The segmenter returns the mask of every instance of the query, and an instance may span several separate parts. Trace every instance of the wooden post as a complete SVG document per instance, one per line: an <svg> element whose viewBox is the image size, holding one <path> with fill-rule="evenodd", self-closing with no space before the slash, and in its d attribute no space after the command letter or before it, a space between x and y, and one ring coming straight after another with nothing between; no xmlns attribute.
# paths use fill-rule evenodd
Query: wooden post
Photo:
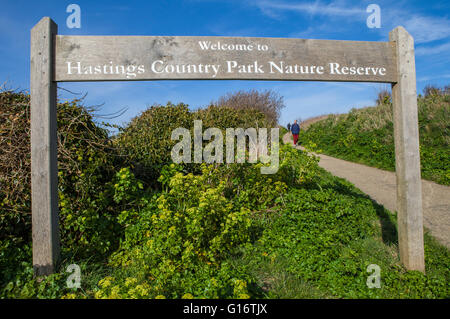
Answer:
<svg viewBox="0 0 450 319"><path fill-rule="evenodd" d="M419 144L418 117L414 47L414 41L411 35L402 27L398 27L389 33L390 41L394 42L397 61L397 82L392 85L392 93L394 120L394 131L397 189L398 241L401 261L408 270L417 270L425 273L423 230L422 201L421 176Z"/></svg>
<svg viewBox="0 0 450 319"><path fill-rule="evenodd" d="M54 75L54 38L57 33L57 26L49 17L44 17L31 31L31 57L30 80L31 106L31 181L32 203L32 235L33 265L36 276L47 275L56 271L60 250L57 181L57 125L56 112L57 84L53 81Z"/></svg>

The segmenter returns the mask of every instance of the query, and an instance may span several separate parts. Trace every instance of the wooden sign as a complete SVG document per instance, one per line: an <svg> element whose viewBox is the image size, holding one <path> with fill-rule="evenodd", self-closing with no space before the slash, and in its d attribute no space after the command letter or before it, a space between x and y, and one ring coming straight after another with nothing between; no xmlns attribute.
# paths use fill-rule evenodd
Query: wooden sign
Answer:
<svg viewBox="0 0 450 319"><path fill-rule="evenodd" d="M413 38L401 26L390 32L390 42L343 41L270 38L134 36L69 36L57 35L57 25L49 18L43 18L31 31L31 68L30 72L31 108L32 205L33 263L36 275L46 275L56 271L59 258L59 230L58 219L56 117L56 82L72 81L193 80L272 80L378 82L391 83L394 107L394 129L396 160L398 228L400 258L407 269L425 271L423 242L422 203L415 67Z"/></svg>
<svg viewBox="0 0 450 319"><path fill-rule="evenodd" d="M391 42L374 42L267 38L197 37L115 36L64 36L56 35L55 81L86 81L195 79L208 80L302 80L325 81L396 82L395 48Z"/></svg>

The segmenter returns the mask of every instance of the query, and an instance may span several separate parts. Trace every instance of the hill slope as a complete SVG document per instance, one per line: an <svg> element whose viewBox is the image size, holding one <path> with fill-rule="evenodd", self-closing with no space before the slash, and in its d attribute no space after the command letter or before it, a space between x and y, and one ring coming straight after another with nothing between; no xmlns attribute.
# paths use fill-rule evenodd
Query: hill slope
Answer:
<svg viewBox="0 0 450 319"><path fill-rule="evenodd" d="M314 142L326 154L343 159L368 165L388 170L395 170L395 152L393 135L392 104L388 103L380 106L361 109L352 109L348 114L340 115L332 115L323 120L313 124L300 134L301 143ZM425 97L418 97L418 104L419 128L422 177L444 185L450 185L450 96L436 94Z"/></svg>

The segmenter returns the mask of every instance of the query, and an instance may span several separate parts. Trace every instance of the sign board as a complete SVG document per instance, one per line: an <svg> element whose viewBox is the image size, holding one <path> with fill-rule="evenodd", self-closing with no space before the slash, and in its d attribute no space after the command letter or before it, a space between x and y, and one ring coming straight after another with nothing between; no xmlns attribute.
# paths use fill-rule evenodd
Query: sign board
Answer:
<svg viewBox="0 0 450 319"><path fill-rule="evenodd" d="M396 82L396 71L394 45L388 42L377 42L260 38L205 37L99 36L66 36L56 35L55 81L160 80L176 79L183 80L290 80L335 81Z"/></svg>
<svg viewBox="0 0 450 319"><path fill-rule="evenodd" d="M45 275L55 272L59 257L59 238L57 181L56 82L81 81L197 80L273 80L371 82L391 83L394 107L394 130L396 157L398 226L400 257L406 268L425 271L424 259L421 188L414 50L413 38L400 26L391 32L389 42L319 40L276 38L150 36L66 36L57 34L57 25L49 18L43 18L31 31L31 69L30 76L31 110L32 208L33 243L33 263L36 275Z"/></svg>

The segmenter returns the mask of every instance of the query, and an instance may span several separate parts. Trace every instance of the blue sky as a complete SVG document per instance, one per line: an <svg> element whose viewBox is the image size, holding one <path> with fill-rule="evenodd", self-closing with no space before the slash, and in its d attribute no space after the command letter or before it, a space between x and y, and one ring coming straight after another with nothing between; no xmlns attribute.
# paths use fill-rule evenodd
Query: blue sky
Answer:
<svg viewBox="0 0 450 319"><path fill-rule="evenodd" d="M127 1L41 0L37 1L11 0L1 0L0 23L0 85L6 81L6 87L29 90L29 70L30 30L43 16L49 16L58 24L59 34L72 35L163 35L281 37L296 38L377 41L388 41L389 31L400 25L404 26L415 38L417 85L419 94L427 84L442 86L450 84L450 1L356 1L338 0L334 1L242 0ZM346 112L352 108L373 105L377 90L390 87L386 84L354 83L270 81L159 81L137 82L121 82L59 83L59 86L73 92L88 93L85 102L86 106L103 104L99 113L108 114L126 107L128 111L111 122L122 125L154 103L164 104L168 101L188 103L192 109L205 106L222 95L230 91L254 89L273 89L284 97L286 107L282 113L280 123L284 124L296 118L305 118L322 114ZM73 3L81 6L81 29L68 29L66 7ZM372 3L378 4L381 9L381 28L367 28L366 21L368 15L365 8ZM59 89L59 98L70 99L76 96Z"/></svg>

